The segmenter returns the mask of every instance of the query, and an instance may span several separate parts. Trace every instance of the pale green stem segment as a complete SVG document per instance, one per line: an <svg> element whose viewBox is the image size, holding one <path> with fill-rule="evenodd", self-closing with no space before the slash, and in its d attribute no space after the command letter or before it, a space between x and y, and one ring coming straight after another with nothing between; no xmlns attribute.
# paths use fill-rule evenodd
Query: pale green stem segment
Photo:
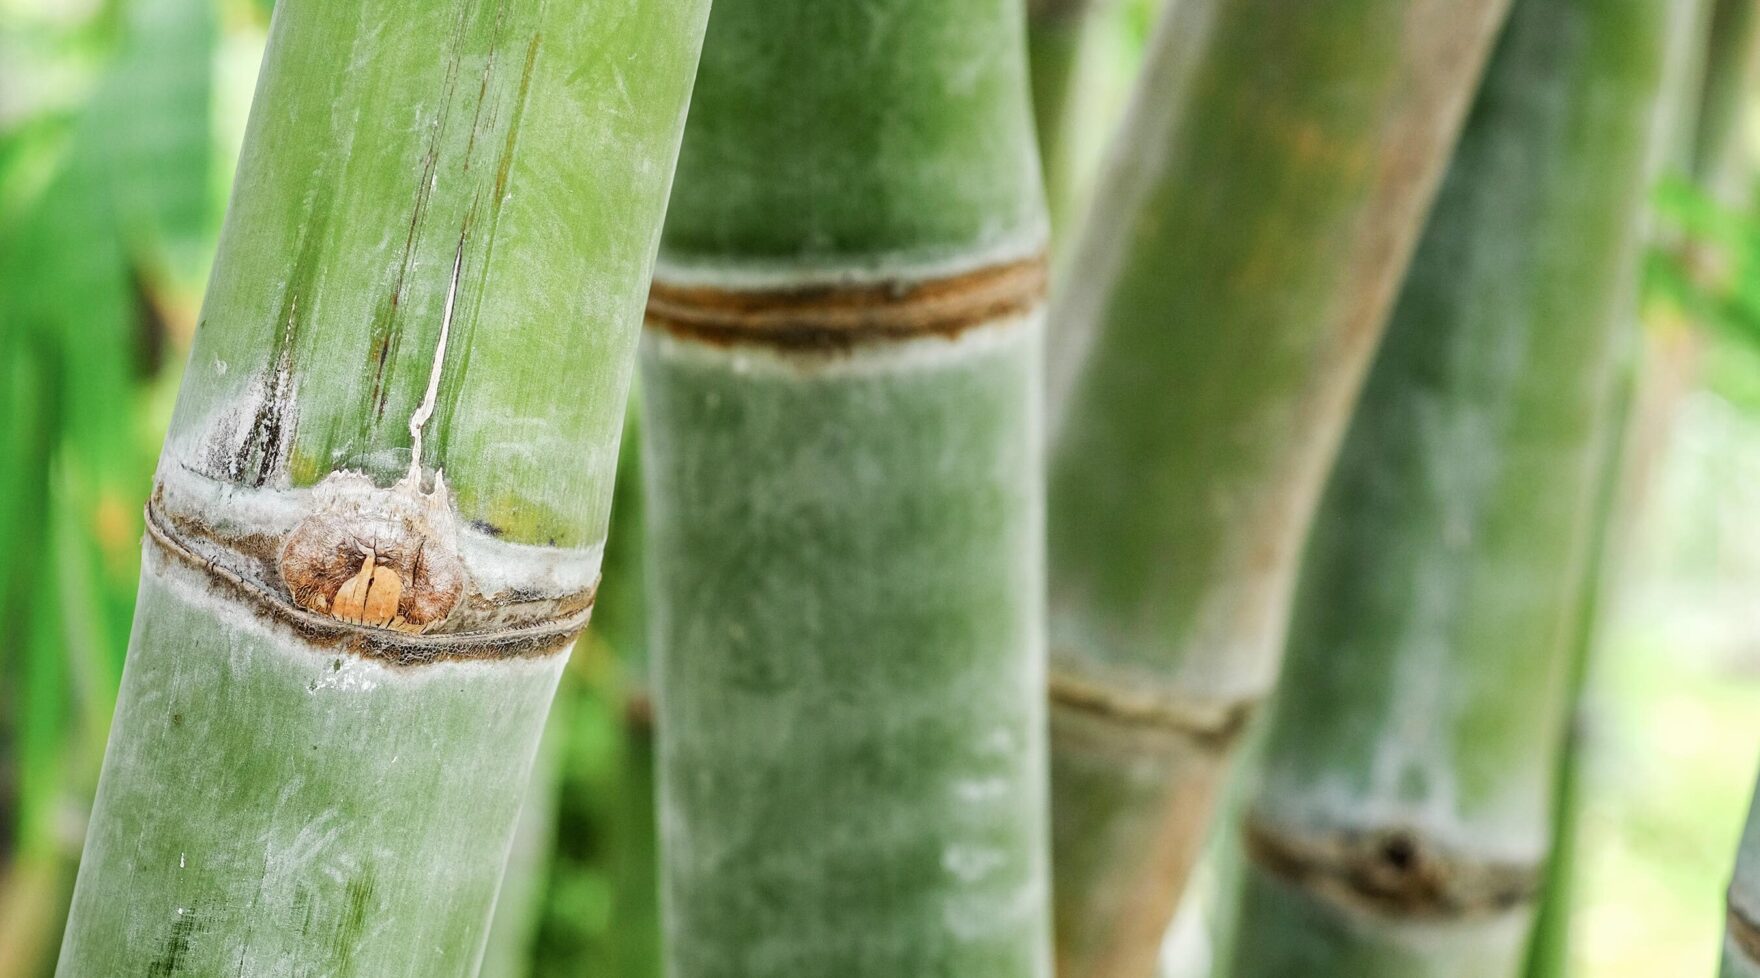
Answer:
<svg viewBox="0 0 1760 978"><path fill-rule="evenodd" d="M1569 675L1606 459L1641 241L1641 214L1669 30L1666 0L1517 0L1399 300L1316 522L1294 607L1283 683L1270 723L1261 780L1246 823L1248 866L1228 976L1239 978L1348 974L1362 978L1507 978L1520 973L1551 830L1551 799L1569 702Z"/></svg>
<svg viewBox="0 0 1760 978"><path fill-rule="evenodd" d="M704 23L706 0L440 2L293 0L277 8L236 186L189 370L158 472L134 635L58 973L65 978L111 975L467 978L475 974L524 785L567 647L590 611L634 346Z"/></svg>
<svg viewBox="0 0 1760 978"><path fill-rule="evenodd" d="M1045 978L1050 974L1045 798L1040 308L1044 222L1026 80L1023 8L1014 0L719 0L712 16L643 348L650 619L657 701L663 916L669 972L675 978Z"/></svg>
<svg viewBox="0 0 1760 978"><path fill-rule="evenodd" d="M1208 822L1229 746L1242 721L1273 681L1297 551L1398 282L1506 6L1503 0L1356 0L1294 5L1279 0L1181 0L1164 15L1137 93L1052 315L1050 512L1054 830L1060 969L1069 978L1146 977Z"/></svg>

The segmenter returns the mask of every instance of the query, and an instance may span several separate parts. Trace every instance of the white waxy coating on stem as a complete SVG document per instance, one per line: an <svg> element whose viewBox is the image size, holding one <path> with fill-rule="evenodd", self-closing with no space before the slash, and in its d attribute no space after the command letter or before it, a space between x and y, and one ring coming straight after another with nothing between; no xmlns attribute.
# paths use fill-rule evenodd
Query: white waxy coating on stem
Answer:
<svg viewBox="0 0 1760 978"><path fill-rule="evenodd" d="M111 739L59 973L65 978L127 973L146 961L190 975L370 974L380 978L469 978L481 944L456 937L484 929L544 713L566 658L560 656L400 667L324 649L223 592L204 571L148 547L134 647L115 725L129 735ZM183 756L214 774L166 777L162 757ZM386 908L418 903L424 914L387 913Z"/></svg>

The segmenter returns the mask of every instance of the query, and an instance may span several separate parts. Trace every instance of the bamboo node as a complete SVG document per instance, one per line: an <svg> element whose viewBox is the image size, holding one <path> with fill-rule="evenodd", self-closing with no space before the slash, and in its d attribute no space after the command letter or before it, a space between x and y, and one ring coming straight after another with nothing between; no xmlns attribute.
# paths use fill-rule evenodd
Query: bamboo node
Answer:
<svg viewBox="0 0 1760 978"><path fill-rule="evenodd" d="M266 621L290 628L310 643L397 665L552 655L568 649L590 617L597 589L596 572L585 578L579 555L505 544L459 526L442 478L435 473L431 490L419 471L388 488L378 488L365 473L334 472L312 489L246 505L247 517L202 508L213 501L200 479L183 472L178 479L164 474L146 509L147 536L163 553L195 570L209 586L231 594Z"/></svg>
<svg viewBox="0 0 1760 978"><path fill-rule="evenodd" d="M1450 852L1428 840L1421 831L1407 826L1296 831L1250 814L1243 822L1243 845L1250 860L1264 871L1333 904L1386 917L1433 920L1452 920L1499 915L1536 899L1543 879L1539 863L1499 861Z"/></svg>
<svg viewBox="0 0 1760 978"><path fill-rule="evenodd" d="M1222 750L1233 744L1260 701L1258 696L1233 699L1209 699L1116 687L1053 671L1048 680L1050 699L1055 706L1106 719L1123 725L1177 733L1214 750Z"/></svg>
<svg viewBox="0 0 1760 978"><path fill-rule="evenodd" d="M1024 315L1041 305L1046 291L1046 258L1041 255L941 277L862 283L830 283L769 287L741 287L701 284L672 284L657 278L652 284L647 307L647 326L677 335L716 344L755 343L785 349L844 349L864 343L932 336L952 337L969 329Z"/></svg>

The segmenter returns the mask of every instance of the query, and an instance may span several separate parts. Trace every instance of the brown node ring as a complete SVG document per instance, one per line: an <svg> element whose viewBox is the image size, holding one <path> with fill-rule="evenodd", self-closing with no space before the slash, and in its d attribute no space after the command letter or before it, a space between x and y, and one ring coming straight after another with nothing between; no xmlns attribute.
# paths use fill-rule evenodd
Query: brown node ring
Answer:
<svg viewBox="0 0 1760 978"><path fill-rule="evenodd" d="M788 349L843 349L863 343L931 336L952 337L966 330L1028 313L1042 303L1046 287L1046 263L1043 254L937 278L866 283L839 283L761 288L673 284L657 278L652 284L645 315L649 327L715 344L753 343Z"/></svg>
<svg viewBox="0 0 1760 978"><path fill-rule="evenodd" d="M1249 814L1243 825L1243 842L1248 858L1265 872L1332 902L1388 917L1433 920L1455 920L1493 916L1535 901L1541 884L1540 866L1529 863L1509 863L1447 851L1415 829L1402 827L1298 833Z"/></svg>

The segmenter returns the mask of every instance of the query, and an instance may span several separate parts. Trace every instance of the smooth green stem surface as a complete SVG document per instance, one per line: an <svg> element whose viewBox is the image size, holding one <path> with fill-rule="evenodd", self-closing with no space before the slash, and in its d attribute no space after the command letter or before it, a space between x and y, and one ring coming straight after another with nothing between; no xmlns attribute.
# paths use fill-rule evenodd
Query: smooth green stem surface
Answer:
<svg viewBox="0 0 1760 978"><path fill-rule="evenodd" d="M531 757L562 661L436 664L409 672L345 655L322 655L270 628L235 620L199 576L150 552L137 627L58 975L68 978L103 975L184 976L313 974L410 978L475 975Z"/></svg>
<svg viewBox="0 0 1760 978"><path fill-rule="evenodd" d="M879 277L1030 255L1042 247L1045 221L1027 92L1021 7L1010 0L852 0L830 4L793 0L726 0L713 15L666 229L661 277L736 275L794 285L805 275Z"/></svg>
<svg viewBox="0 0 1760 978"><path fill-rule="evenodd" d="M1398 282L1506 5L1500 0L1372 0L1292 5L1276 0L1187 0L1169 6L1076 251L1051 315L1050 557L1057 908L1061 970L1071 978L1146 976L1202 839L1233 734L1273 681L1296 554Z"/></svg>
<svg viewBox="0 0 1760 978"><path fill-rule="evenodd" d="M1249 814L1251 866L1227 975L1237 978L1348 974L1362 978L1499 977L1519 974L1551 831L1552 796L1568 707L1572 650L1581 635L1582 601L1614 413L1614 395L1641 243L1641 216L1667 40L1668 5L1658 0L1517 0L1408 277L1316 522L1295 604L1282 689L1271 716L1261 782Z"/></svg>
<svg viewBox="0 0 1760 978"><path fill-rule="evenodd" d="M1036 329L1013 324L942 349L942 339L823 365L745 352L732 368L726 353L655 337L645 358L654 625L658 659L665 917L672 975L1017 978L1046 975L1041 594L1037 428L1033 401L1039 370Z"/></svg>
<svg viewBox="0 0 1760 978"><path fill-rule="evenodd" d="M258 978L310 973L336 978L468 978L476 973L526 778L569 642L591 605L638 326L708 5L702 0L587 0L581 4L295 0L278 4L219 254L158 476L132 644L61 957L61 978L120 975Z"/></svg>

